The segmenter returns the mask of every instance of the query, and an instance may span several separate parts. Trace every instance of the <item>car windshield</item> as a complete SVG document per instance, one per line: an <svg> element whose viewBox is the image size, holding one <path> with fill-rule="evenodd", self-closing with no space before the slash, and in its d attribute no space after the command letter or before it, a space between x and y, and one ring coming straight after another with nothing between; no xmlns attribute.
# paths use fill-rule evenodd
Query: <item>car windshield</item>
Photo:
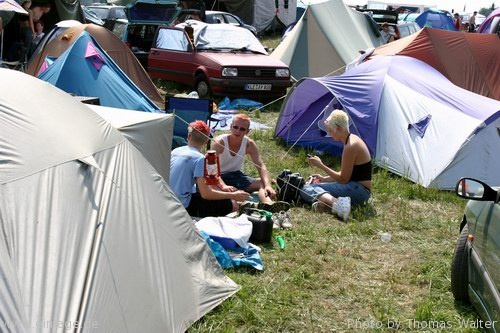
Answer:
<svg viewBox="0 0 500 333"><path fill-rule="evenodd" d="M161 22L165 24L170 24L173 20L178 11L175 5L150 4L146 3L137 3L129 9L130 20L134 22L144 22L148 21L155 22Z"/></svg>
<svg viewBox="0 0 500 333"><path fill-rule="evenodd" d="M209 24L205 25L199 25L195 26L195 44L198 50L215 50L233 52L250 52L263 54L267 54L265 49L256 37L251 32L246 29L230 25L214 24Z"/></svg>

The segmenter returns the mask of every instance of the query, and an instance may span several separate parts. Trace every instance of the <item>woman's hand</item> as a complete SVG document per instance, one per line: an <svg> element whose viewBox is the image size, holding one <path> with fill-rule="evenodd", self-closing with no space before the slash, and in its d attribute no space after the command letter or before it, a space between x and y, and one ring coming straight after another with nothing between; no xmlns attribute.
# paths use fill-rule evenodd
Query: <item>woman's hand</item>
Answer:
<svg viewBox="0 0 500 333"><path fill-rule="evenodd" d="M308 161L310 166L321 167L323 164L321 158L317 156L310 156L309 154L308 159Z"/></svg>
<svg viewBox="0 0 500 333"><path fill-rule="evenodd" d="M323 176L318 174L314 174L310 177L312 177L312 183L315 184L324 182L324 181L326 177Z"/></svg>

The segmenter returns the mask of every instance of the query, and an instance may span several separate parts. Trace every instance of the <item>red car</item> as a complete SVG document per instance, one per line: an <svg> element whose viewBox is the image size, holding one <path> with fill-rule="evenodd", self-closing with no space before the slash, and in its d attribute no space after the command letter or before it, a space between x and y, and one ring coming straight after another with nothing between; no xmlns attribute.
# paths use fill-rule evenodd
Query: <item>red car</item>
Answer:
<svg viewBox="0 0 500 333"><path fill-rule="evenodd" d="M151 78L158 78L173 81L187 85L195 89L201 98L213 95L220 96L254 98L277 98L286 94L286 90L292 83L288 66L282 62L268 56L266 51L259 41L251 32L246 29L226 24L207 24L196 21L189 21L175 27L161 26L158 30L148 57L148 71ZM194 29L193 43L184 28L187 24Z"/></svg>

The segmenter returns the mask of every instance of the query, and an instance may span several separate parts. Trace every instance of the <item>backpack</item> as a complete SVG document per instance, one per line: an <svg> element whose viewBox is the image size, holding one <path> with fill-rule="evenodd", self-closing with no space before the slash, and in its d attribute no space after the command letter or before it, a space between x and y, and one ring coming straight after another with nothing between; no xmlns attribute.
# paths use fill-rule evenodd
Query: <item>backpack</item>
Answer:
<svg viewBox="0 0 500 333"><path fill-rule="evenodd" d="M291 203L295 203L301 200L299 192L305 183L303 177L298 173L294 173L287 169L284 169L277 178L276 182L278 191L277 192L277 200L286 202Z"/></svg>

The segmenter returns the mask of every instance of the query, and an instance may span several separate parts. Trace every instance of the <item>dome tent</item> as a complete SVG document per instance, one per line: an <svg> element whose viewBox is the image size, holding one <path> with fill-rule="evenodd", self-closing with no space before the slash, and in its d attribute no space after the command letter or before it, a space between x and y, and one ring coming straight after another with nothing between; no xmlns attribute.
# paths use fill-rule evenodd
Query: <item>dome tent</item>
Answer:
<svg viewBox="0 0 500 333"><path fill-rule="evenodd" d="M385 56L363 63L339 76L303 79L289 92L283 104L274 133L286 143L341 154L342 145L333 141L320 127L322 118L334 108L341 108L348 112L351 122L350 130L365 141L376 164L426 187L453 189L459 177L472 177L500 187L500 175L495 169L500 163L500 142L497 130L500 125L500 102L470 92L454 85L433 68L417 59L403 56Z"/></svg>
<svg viewBox="0 0 500 333"><path fill-rule="evenodd" d="M195 228L190 217L165 182L132 144L108 123L75 98L51 85L33 77L16 71L0 69L0 90L15 93L0 96L0 145L5 148L0 151L0 227L5 231L0 234L0 289L3 295L0 301L1 324L25 332L38 332L42 323L83 325L83 332L92 330L130 332L184 332L189 326L238 290L238 286L224 274L208 246ZM0 331L9 331L0 325Z"/></svg>

